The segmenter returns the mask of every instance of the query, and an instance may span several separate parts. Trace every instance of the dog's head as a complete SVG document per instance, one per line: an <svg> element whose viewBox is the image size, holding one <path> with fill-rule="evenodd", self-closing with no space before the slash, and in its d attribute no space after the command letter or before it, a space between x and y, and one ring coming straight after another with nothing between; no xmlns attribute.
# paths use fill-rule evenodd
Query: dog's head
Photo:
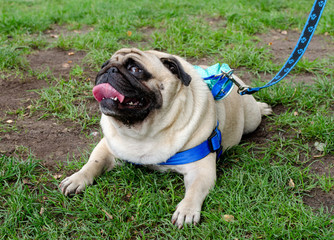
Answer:
<svg viewBox="0 0 334 240"><path fill-rule="evenodd" d="M185 72L183 67L178 59L171 55L155 51L141 51L137 49L121 49L114 54L110 59L104 63L96 78L93 93L95 97L99 102L102 113L118 120L127 125L130 125L144 121L148 117L152 111L156 111L165 106L171 104L173 97L181 90L189 85L191 81L191 77Z"/></svg>

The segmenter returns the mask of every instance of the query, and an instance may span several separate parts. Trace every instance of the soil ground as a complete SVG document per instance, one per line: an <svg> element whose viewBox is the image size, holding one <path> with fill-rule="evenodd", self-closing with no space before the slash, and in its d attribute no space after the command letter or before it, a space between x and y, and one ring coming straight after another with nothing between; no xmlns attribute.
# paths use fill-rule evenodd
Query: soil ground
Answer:
<svg viewBox="0 0 334 240"><path fill-rule="evenodd" d="M27 109L32 104L32 100L38 98L38 94L30 90L43 88L48 86L45 81L31 76L27 73L22 76L12 75L8 73L1 74L0 83L1 94L0 95L0 119L3 123L10 122L15 123L16 131L0 132L0 154L25 156L31 151L37 158L42 160L43 165L52 171L56 171L58 162L66 162L69 157L82 155L82 153L91 149L90 145L96 143L101 136L98 135L90 138L84 137L94 132L98 132L99 126L94 126L89 130L83 133L80 127L71 122L60 122L56 119L50 118L44 119L37 113L31 116L27 114L20 118L16 112L19 109ZM67 54L73 51L66 51L59 49L50 49L35 52L27 57L30 67L35 71L42 71L49 68L53 75L62 77L68 79L71 68L76 64L83 66L82 60L85 56L85 52L76 52L72 55ZM258 36L261 40L261 44L270 44L272 49L273 60L279 62L283 62L290 53L299 36L298 32L291 32L284 34L274 31L268 34ZM322 36L314 36L315 38L310 45L305 56L311 61L317 58L327 57L327 53L334 51L334 44L330 37ZM304 202L316 210L322 206L332 208L334 204L334 191L326 193L319 189L314 189L304 198ZM312 173L321 175L330 173L334 176L334 156L326 156L307 163L310 167ZM267 139L272 137L273 131L266 131L266 124L268 120L264 119L259 128L254 133L247 136L244 140L262 143ZM314 75L308 74L298 74L294 81L302 81L310 84ZM242 76L246 82L250 82L253 76L243 70ZM286 110L281 106L276 106L273 111L277 114ZM60 30L56 28L50 32L44 34L57 34ZM92 80L95 77L91 70L87 69L88 74ZM98 112L98 104L92 102L93 110ZM334 208L330 212L334 215Z"/></svg>

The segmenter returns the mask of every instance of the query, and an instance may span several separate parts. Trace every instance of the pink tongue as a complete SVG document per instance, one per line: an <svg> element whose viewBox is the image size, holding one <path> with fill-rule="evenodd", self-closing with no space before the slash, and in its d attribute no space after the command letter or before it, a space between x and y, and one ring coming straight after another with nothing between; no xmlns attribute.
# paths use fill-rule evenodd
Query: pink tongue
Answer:
<svg viewBox="0 0 334 240"><path fill-rule="evenodd" d="M105 98L113 98L117 97L118 101L122 103L124 100L125 96L120 93L109 84L107 83L101 83L103 84L96 85L93 89L93 94L95 98L98 102L100 102Z"/></svg>

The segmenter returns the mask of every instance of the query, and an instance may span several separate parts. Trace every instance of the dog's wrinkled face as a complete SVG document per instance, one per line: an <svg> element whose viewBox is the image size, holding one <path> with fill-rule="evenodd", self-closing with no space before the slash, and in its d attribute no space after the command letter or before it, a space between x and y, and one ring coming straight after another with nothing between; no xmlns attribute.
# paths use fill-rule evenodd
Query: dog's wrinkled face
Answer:
<svg viewBox="0 0 334 240"><path fill-rule="evenodd" d="M151 78L151 74L140 64L129 57L125 62L111 61L106 62L101 70L98 74L96 80L96 86L94 89L94 95L100 103L100 108L103 113L117 119L126 124L132 124L141 121L146 118L146 117L152 109L157 108L161 105L160 100L156 93L146 87L143 83Z"/></svg>
<svg viewBox="0 0 334 240"><path fill-rule="evenodd" d="M152 86L158 86L159 84L152 84L152 82L160 82L159 76L155 76L149 72L150 68L165 68L162 70L167 70L175 75L183 81L185 85L189 85L190 81L190 76L185 73L176 59L170 58L158 58L135 49L125 49L115 53L112 58L103 64L102 68L98 74L95 81L96 85L93 90L94 97L99 101L101 110L103 114L110 116L118 120L127 125L131 125L143 121L149 114L152 110L161 108L163 99L161 93L161 88Z"/></svg>

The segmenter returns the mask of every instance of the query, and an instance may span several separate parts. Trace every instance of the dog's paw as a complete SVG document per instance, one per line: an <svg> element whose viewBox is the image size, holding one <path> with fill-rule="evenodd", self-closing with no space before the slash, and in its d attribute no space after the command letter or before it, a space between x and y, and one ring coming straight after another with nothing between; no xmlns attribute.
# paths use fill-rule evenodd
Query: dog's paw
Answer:
<svg viewBox="0 0 334 240"><path fill-rule="evenodd" d="M190 203L186 201L183 199L178 205L172 217L172 223L177 226L180 230L182 228L184 224L192 224L196 225L200 220L200 216L201 206L196 206L196 204Z"/></svg>
<svg viewBox="0 0 334 240"><path fill-rule="evenodd" d="M80 172L77 172L75 173L69 177L65 178L60 184L59 187L62 193L66 196L76 193L75 194L81 193L84 190L86 186L90 185L93 183L93 179L90 178L84 174Z"/></svg>
<svg viewBox="0 0 334 240"><path fill-rule="evenodd" d="M261 102L257 102L258 105L260 109L261 115L261 116L265 116L272 115L273 113L273 111L271 107L266 103Z"/></svg>

